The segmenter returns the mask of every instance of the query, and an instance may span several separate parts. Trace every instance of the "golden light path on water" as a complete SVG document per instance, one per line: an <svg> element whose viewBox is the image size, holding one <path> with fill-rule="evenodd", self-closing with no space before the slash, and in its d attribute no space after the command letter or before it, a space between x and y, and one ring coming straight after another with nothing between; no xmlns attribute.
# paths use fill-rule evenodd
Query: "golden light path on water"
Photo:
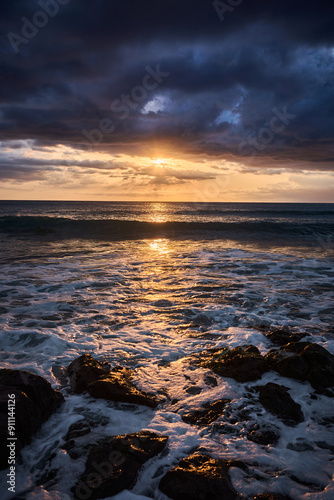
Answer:
<svg viewBox="0 0 334 500"><path fill-rule="evenodd" d="M166 257L167 255L170 251L169 245L171 244L171 241L166 239L157 239L149 242L149 247L152 251L153 252L157 254L163 255Z"/></svg>
<svg viewBox="0 0 334 500"><path fill-rule="evenodd" d="M134 492L142 496L150 483L156 499L161 472L197 447L218 458L250 462L250 476L240 475L237 468L232 472L236 487L246 498L275 488L284 493L294 488L296 500L328 500L333 497L305 486L306 479L323 488L330 488L331 450L317 445L330 441L330 431L325 421L332 416L325 394L313 399L309 384L281 376L272 371L265 374L261 384L272 382L289 387L292 400L301 405L306 420L297 429L288 427L273 415L264 412L253 388L261 382L243 384L227 377L222 377L195 363L205 350L253 344L263 355L274 346L258 327L264 325L295 326L312 334L315 341L327 349L332 345L330 329L330 280L334 275L333 262L315 259L311 253L291 248L284 252L282 248L271 251L264 247L223 239L186 239L152 235L138 239L106 241L74 240L56 244L51 255L53 242L43 243L43 257L10 261L3 268L2 285L6 291L2 299L4 309L0 347L0 357L4 368L26 369L44 376L66 394L66 404L45 425L33 442L24 449L24 464L18 468L17 485L19 492L25 491L27 481L35 480L30 465L40 463L43 474L56 467L64 481L61 491L69 491L80 472L76 460L72 460L59 445L72 423L85 419L94 423L91 433L81 437L85 446L105 437L147 430L169 436L168 454L157 457L140 471ZM111 367L122 366L132 369L134 384L143 391L156 395L162 402L156 410L92 398L86 394L71 394L57 375L81 354L92 354L96 359L110 363ZM226 409L215 422L200 428L183 420L185 413L196 411L206 404L221 399L230 399ZM185 208L152 202L143 209L145 220L169 220ZM276 446L258 444L247 438L256 426L276 432L280 440ZM305 453L295 451L305 446ZM82 465L86 457L82 451Z"/></svg>
<svg viewBox="0 0 334 500"><path fill-rule="evenodd" d="M150 206L151 213L149 215L151 223L152 222L160 223L167 222L169 218L168 217L168 209L166 204L164 203L152 203Z"/></svg>

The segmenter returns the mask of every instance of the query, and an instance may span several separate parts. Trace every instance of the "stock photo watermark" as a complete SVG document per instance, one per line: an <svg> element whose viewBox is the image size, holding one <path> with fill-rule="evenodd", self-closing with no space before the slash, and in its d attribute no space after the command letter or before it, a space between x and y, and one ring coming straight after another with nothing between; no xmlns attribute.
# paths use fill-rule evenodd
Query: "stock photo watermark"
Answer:
<svg viewBox="0 0 334 500"><path fill-rule="evenodd" d="M8 394L8 413L7 438L8 460L9 472L7 473L7 477L8 491L15 493L16 481L16 444L17 440L16 433L16 403L15 394Z"/></svg>
<svg viewBox="0 0 334 500"><path fill-rule="evenodd" d="M21 34L13 32L8 32L7 37L15 53L18 54L20 45L29 43L29 41L36 37L41 29L47 26L50 19L55 17L60 12L60 6L68 4L71 0L40 0L36 3L43 9L35 12L31 19L24 16L21 19L22 23L21 30Z"/></svg>
<svg viewBox="0 0 334 500"><path fill-rule="evenodd" d="M102 485L103 481L109 478L112 474L115 467L119 467L124 463L125 459L124 455L120 451L112 450L107 460L99 463L95 462L92 463L92 467L96 470L87 475L85 482L80 479L75 490L75 497L79 500L88 500L92 495L94 489L98 488Z"/></svg>
<svg viewBox="0 0 334 500"><path fill-rule="evenodd" d="M251 137L245 141L241 142L238 146L238 153L244 156L249 156L253 157L257 156L257 152L262 151L271 143L272 143L276 135L282 133L290 123L297 115L289 113L285 105L282 111L280 111L276 108L272 110L274 115L269 122L256 133L253 132Z"/></svg>
<svg viewBox="0 0 334 500"><path fill-rule="evenodd" d="M221 22L225 21L225 14L228 13L234 12L235 8L243 3L243 0L228 0L224 2L218 0L214 0L212 4L215 10L218 15Z"/></svg>
<svg viewBox="0 0 334 500"><path fill-rule="evenodd" d="M129 94L122 94L119 99L115 99L111 104L110 108L114 115L120 115L117 117L121 120L125 120L130 114L132 110L136 110L147 98L150 91L157 90L155 89L171 74L160 70L160 64L157 64L155 70L149 66L145 67L147 74L143 77L141 85L134 86ZM88 141L92 144L97 144L102 142L105 135L112 134L115 130L115 125L111 118L104 118L100 120L98 127L90 130L83 129L81 132Z"/></svg>
<svg viewBox="0 0 334 500"><path fill-rule="evenodd" d="M227 188L230 183L230 174L225 174L215 178L207 180L204 185L198 186L194 189L193 193L194 199L193 203L196 203L197 210L205 210L210 203L216 202L219 196L226 192Z"/></svg>

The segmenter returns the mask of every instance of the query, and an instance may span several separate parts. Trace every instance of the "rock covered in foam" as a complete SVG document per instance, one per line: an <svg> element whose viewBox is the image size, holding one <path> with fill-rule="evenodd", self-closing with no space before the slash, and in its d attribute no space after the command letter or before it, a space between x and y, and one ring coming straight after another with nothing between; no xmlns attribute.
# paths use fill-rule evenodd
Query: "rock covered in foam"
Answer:
<svg viewBox="0 0 334 500"><path fill-rule="evenodd" d="M129 369L118 366L110 370L109 366L101 363L88 354L85 354L76 359L69 365L68 370L72 390L77 393L87 392L93 397L119 402L125 402L148 406L154 408L160 403L155 397L137 389L131 380L133 372Z"/></svg>
<svg viewBox="0 0 334 500"><path fill-rule="evenodd" d="M302 381L308 381L317 392L324 393L328 396L334 396L334 356L321 346L317 344L309 342L291 342L282 347L278 350L272 350L267 354L266 358L274 369L282 376L293 378Z"/></svg>
<svg viewBox="0 0 334 500"><path fill-rule="evenodd" d="M269 329L265 326L263 328L259 328L268 339L274 344L278 346L283 346L291 342L298 342L302 340L307 334L302 332L291 331L288 327L284 326L284 327L273 328Z"/></svg>
<svg viewBox="0 0 334 500"><path fill-rule="evenodd" d="M222 399L211 402L206 402L200 409L188 412L182 415L182 420L187 423L200 426L207 426L218 418L224 413L224 409L227 404L232 400L229 399Z"/></svg>
<svg viewBox="0 0 334 500"><path fill-rule="evenodd" d="M260 428L258 425L257 428L252 430L248 433L247 437L249 440L261 445L265 446L269 445L274 446L279 442L280 436L275 430L266 428Z"/></svg>
<svg viewBox="0 0 334 500"><path fill-rule="evenodd" d="M185 458L175 467L166 473L161 480L159 485L159 489L170 498L174 500L224 500L235 500L241 498L233 486L228 471L229 467L237 464L214 458L205 454L195 453Z"/></svg>
<svg viewBox="0 0 334 500"><path fill-rule="evenodd" d="M232 378L239 382L256 381L265 373L271 370L277 371L282 376L295 379L301 381L308 381L317 392L329 396L334 396L334 356L321 346L315 343L307 342L291 342L279 348L270 350L264 357L254 345L247 345L241 346L231 349L213 349L203 353L201 359L197 362L202 366L209 368L215 373L221 376Z"/></svg>
<svg viewBox="0 0 334 500"><path fill-rule="evenodd" d="M304 421L304 416L301 410L301 406L294 401L288 393L288 389L284 386L269 382L266 385L258 387L259 395L259 400L266 410L272 413L282 420L286 425L293 426Z"/></svg>
<svg viewBox="0 0 334 500"><path fill-rule="evenodd" d="M230 350L224 349L214 349L206 354L200 362L201 366L209 368L218 375L225 377L230 377L239 382L253 381L258 379L266 372L270 370L270 367L267 360L263 357L255 346L251 345L243 345Z"/></svg>

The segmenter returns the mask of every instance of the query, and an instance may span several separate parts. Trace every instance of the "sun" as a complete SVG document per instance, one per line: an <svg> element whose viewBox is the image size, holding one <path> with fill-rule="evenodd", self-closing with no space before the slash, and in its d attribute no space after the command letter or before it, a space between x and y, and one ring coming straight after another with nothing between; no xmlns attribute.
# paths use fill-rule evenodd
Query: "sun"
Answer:
<svg viewBox="0 0 334 500"><path fill-rule="evenodd" d="M159 158L157 159L152 162L156 165L160 167L162 167L165 162L165 160Z"/></svg>

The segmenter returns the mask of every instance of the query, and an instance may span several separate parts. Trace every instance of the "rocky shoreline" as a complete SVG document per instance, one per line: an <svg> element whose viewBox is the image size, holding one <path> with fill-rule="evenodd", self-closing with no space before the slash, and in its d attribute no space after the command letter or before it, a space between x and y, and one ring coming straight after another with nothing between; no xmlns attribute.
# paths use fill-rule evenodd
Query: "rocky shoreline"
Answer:
<svg viewBox="0 0 334 500"><path fill-rule="evenodd" d="M250 401L262 405L263 411L268 412L289 427L295 427L305 419L301 405L294 401L287 386L271 382L261 383L260 379L266 373L272 371L283 377L309 383L312 389L311 399L319 396L334 397L334 356L318 344L302 341L303 335L279 330L263 332L276 347L263 356L254 345L245 345L230 349L225 348L211 349L189 359L190 364L208 369L206 380L208 385L218 384L216 377L231 378L241 383L247 383ZM75 499L99 499L110 497L135 486L139 470L147 461L161 454L168 454L168 436L146 430L134 433L106 437L96 442L90 440L91 431L95 424L93 420L84 419L69 426L67 434L62 439L61 448L73 460L86 455L85 469L82 475L73 481L71 493ZM169 498L176 500L247 500L236 490L230 475L230 469L240 469L247 477L252 475L252 461L226 460L213 456L205 449L197 448L177 463L170 463L169 469L160 471L159 490ZM31 442L32 438L44 422L56 411L60 411L65 398L59 391L55 391L45 379L25 371L2 369L0 373L0 435L5 443L7 436L7 394L15 394L20 416L17 423L18 451ZM162 397L142 391L133 383L133 371L125 367L117 366L112 368L106 363L102 363L85 353L71 362L64 374L68 377L71 393L67 395L87 393L93 398L136 405L143 405L153 409L163 405L165 401ZM183 421L199 429L210 424L215 425L216 420L223 416L226 434L233 423L247 421L249 410L247 406L235 413L229 399L210 400L192 411L179 409ZM264 446L275 446L280 438L279 430L275 425L263 427L259 424L250 428L245 424L244 430L249 441ZM38 484L52 491L59 479L57 469L50 466L49 470L39 480ZM257 500L287 500L292 497L269 491L250 497ZM2 446L0 458L0 469L5 470L7 466L7 450ZM308 443L292 444L290 448L296 451L306 451Z"/></svg>

